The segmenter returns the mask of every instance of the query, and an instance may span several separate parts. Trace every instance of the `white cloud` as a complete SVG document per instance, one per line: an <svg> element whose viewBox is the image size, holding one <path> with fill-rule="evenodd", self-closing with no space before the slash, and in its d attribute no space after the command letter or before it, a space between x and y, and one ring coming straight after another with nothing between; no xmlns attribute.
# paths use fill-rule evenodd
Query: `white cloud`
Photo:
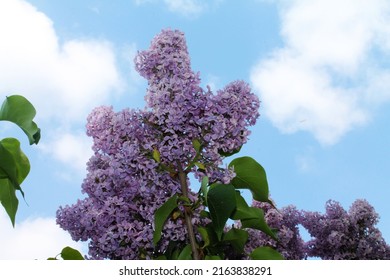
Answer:
<svg viewBox="0 0 390 280"><path fill-rule="evenodd" d="M382 70L373 70L369 73L368 77L367 88L367 92L371 94L367 94L367 101L373 104L379 104L390 101L390 92L389 88L390 82L390 69L386 70L380 69Z"/></svg>
<svg viewBox="0 0 390 280"><path fill-rule="evenodd" d="M353 125L363 123L367 118L364 112L359 108L353 95L348 89L333 87L328 75L322 71L310 68L310 65L302 63L301 59L290 56L289 54L277 53L275 57L262 63L253 69L251 78L255 88L261 92L263 108L267 117L270 118L275 125L284 132L291 133L300 130L306 130L311 132L323 143L329 144L333 143L352 127Z"/></svg>
<svg viewBox="0 0 390 280"><path fill-rule="evenodd" d="M31 99L39 112L39 117L43 119L52 118L62 122L85 120L86 114L95 106L107 100L110 94L119 90L123 84L116 66L115 56L111 45L107 41L87 40L71 40L60 43L52 22L48 17L26 2L21 0L3 0L0 4L0 37L1 41L0 48L0 93L5 95L10 93L17 92Z"/></svg>
<svg viewBox="0 0 390 280"><path fill-rule="evenodd" d="M6 215L4 210L0 208L0 259L7 260L23 260L46 259L49 257L54 257L61 252L64 247L69 246L83 252L85 245L82 243L77 243L70 238L69 234L61 229L57 226L54 218L30 218L15 225L15 228L13 228L9 219Z"/></svg>
<svg viewBox="0 0 390 280"><path fill-rule="evenodd" d="M206 0L163 0L164 3L170 12L178 14L183 16L193 18L191 17L196 17L203 13L211 8L215 8L223 0L204 1ZM153 0L134 0L136 5L140 5L148 3L153 3L153 2L157 3L159 1Z"/></svg>
<svg viewBox="0 0 390 280"><path fill-rule="evenodd" d="M37 147L42 150L46 153L50 154L56 159L62 163L66 166L78 171L83 175L85 174L86 164L89 159L92 155L92 142L91 138L86 136L85 133L80 132L78 133L62 133L58 132L56 138L50 139L50 141L44 142Z"/></svg>
<svg viewBox="0 0 390 280"><path fill-rule="evenodd" d="M194 16L198 15L203 12L206 6L204 1L194 0L164 0L165 3L170 11L173 12L181 14L185 16Z"/></svg>
<svg viewBox="0 0 390 280"><path fill-rule="evenodd" d="M82 137L78 132L74 133L80 126L85 124L88 113L95 107L106 103L113 96L121 92L125 85L117 67L116 56L112 44L105 40L83 39L61 40L57 34L51 19L24 0L0 0L0 96L8 95L17 93L27 97L37 109L36 121L43 130L40 145L55 158L71 166L85 169L85 160L91 148L87 146L88 141L86 136Z"/></svg>
<svg viewBox="0 0 390 280"><path fill-rule="evenodd" d="M384 90L390 86L389 71L379 64L378 55L387 59L390 52L390 27L390 2L381 0L367 1L346 0L342 1L319 0L315 1L302 0L279 1L281 23L281 34L285 44L283 48L275 50L271 55L254 66L251 73L251 80L255 89L260 93L265 114L282 132L291 133L301 130L310 131L322 144L334 144L346 133L355 127L366 123L370 118L370 105L374 102L389 100L390 95Z"/></svg>
<svg viewBox="0 0 390 280"><path fill-rule="evenodd" d="M126 64L131 66L126 72L126 76L129 76L132 82L133 83L128 85L128 90L131 92L136 92L143 84L143 88L147 87L146 86L146 82L144 78L140 75L139 74L134 66L134 59L138 52L137 44L133 43L132 44L128 44L123 47L121 51L121 58L128 63Z"/></svg>

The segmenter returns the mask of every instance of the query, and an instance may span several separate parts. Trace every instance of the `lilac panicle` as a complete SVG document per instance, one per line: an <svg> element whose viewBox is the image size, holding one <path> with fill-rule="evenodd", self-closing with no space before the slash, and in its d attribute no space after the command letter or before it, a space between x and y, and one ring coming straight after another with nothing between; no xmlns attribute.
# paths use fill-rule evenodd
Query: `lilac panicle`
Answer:
<svg viewBox="0 0 390 280"><path fill-rule="evenodd" d="M372 259L390 259L390 248L383 238L379 229L375 227L378 221L379 217L372 206L365 200L356 200L347 212L339 203L331 200L326 203L326 210L325 214L314 212L303 211L301 223L308 231L313 238L306 243L308 256L334 260L349 259L369 260Z"/></svg>
<svg viewBox="0 0 390 280"><path fill-rule="evenodd" d="M263 202L253 201L252 206L263 210L265 219L268 225L272 228L277 230L278 241L276 241L261 231L252 229L248 229L249 237L245 249L246 253L249 254L257 247L268 246L273 248L282 254L285 259L298 260L305 258L304 243L300 235L298 226L300 221L300 214L295 206L288 206L278 210L274 208L271 204Z"/></svg>
<svg viewBox="0 0 390 280"><path fill-rule="evenodd" d="M199 74L192 71L190 65L190 61L183 33L179 31L165 30L153 40L150 49L138 53L135 59L136 68L140 74L148 80L149 87L145 98L149 109L153 112L147 120L157 126L165 136L159 150L164 160L170 163L180 160L184 169L194 157L196 153L191 142L196 138L203 146L203 163L206 167L206 175L216 180L229 181L234 174L230 171L230 178L226 171L219 168L222 163L221 151L227 153L237 150L245 143L250 132L247 127L254 124L259 116L259 101L256 95L252 93L247 83L240 81L232 82L214 96L210 90L204 91L200 86Z"/></svg>
<svg viewBox="0 0 390 280"><path fill-rule="evenodd" d="M249 238L245 249L248 254L254 249L261 246L269 246L274 248L280 252L286 259L305 259L309 257L319 258L327 260L346 260L357 259L362 260L385 259L390 259L390 248L383 238L380 231L374 226L378 223L379 217L372 206L365 200L359 200L355 201L347 212L338 202L330 200L326 203L326 212L322 214L318 212L302 211L298 211L295 206L290 206L277 210L267 203L254 201L252 206L263 209L266 221L269 226L277 230L278 242L259 231L248 228ZM300 236L299 225L301 225L310 233L311 239L305 242Z"/></svg>
<svg viewBox="0 0 390 280"><path fill-rule="evenodd" d="M234 175L234 171L220 166L223 159L220 152L229 153L238 149L247 141L249 133L248 127L255 124L258 117L259 100L251 91L247 83L240 81L233 82L215 93L201 88L199 74L192 71L184 34L176 30L164 30L153 39L149 49L139 52L135 59L135 66L140 75L147 79L146 107L142 110L126 109L115 113L112 107L103 106L93 110L87 120L87 135L93 138L93 154L87 165L87 175L82 185L82 191L86 197L73 205L60 207L57 212L57 222L61 227L69 232L74 240L89 241L89 259L128 259L151 258L156 251L164 251L169 241L186 242L186 229L183 223L183 217L169 218L162 233L162 239L156 248L153 244L154 216L156 210L171 196L182 191L176 173L180 168L194 173L197 178L207 174L211 181L229 182ZM201 144L201 151L197 151L192 143L196 140ZM193 163L195 157L205 168L198 168ZM201 222L198 213L194 213L194 224ZM160 157L158 161L152 156L156 151ZM195 193L190 192L190 198L196 198Z"/></svg>

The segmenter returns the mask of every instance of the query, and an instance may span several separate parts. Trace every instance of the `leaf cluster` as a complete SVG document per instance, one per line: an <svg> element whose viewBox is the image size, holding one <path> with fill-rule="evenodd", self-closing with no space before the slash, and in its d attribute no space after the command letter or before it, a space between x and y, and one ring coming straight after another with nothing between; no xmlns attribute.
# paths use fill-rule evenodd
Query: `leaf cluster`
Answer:
<svg viewBox="0 0 390 280"><path fill-rule="evenodd" d="M201 212L202 217L211 222L209 222L197 227L197 232L200 237L198 244L198 250L203 259L233 259L247 257L254 259L283 259L280 253L269 247L265 247L257 248L247 256L245 252L245 246L248 241L248 228L259 230L276 240L278 240L275 231L268 226L265 220L263 210L261 209L249 206L241 194L240 190L245 189L249 190L252 194L253 199L264 202L270 202L268 184L266 174L264 168L251 157L241 157L235 159L229 164L229 168L233 168L236 175L229 184L213 183L209 183L208 177L203 177L198 195L199 200L195 205L199 205L200 200L205 210ZM154 245L157 246L160 240L163 228L166 221L179 207L180 196L176 193L162 205L155 213L155 229L153 239ZM191 249L189 245L182 247L176 243L171 243L166 251L156 257L159 259L191 259ZM240 229L228 225L229 220L238 221L241 225Z"/></svg>
<svg viewBox="0 0 390 280"><path fill-rule="evenodd" d="M10 137L0 140L0 200L14 227L16 214L18 207L18 199L15 192L19 190L24 198L24 192L20 186L29 173L30 169L30 164L28 159L21 149L19 140ZM13 95L6 98L1 107L0 112L0 121L8 121L13 123L20 127L27 136L29 140L30 145L39 143L40 137L40 130L33 120L36 114L35 108L33 106L27 99L19 95Z"/></svg>

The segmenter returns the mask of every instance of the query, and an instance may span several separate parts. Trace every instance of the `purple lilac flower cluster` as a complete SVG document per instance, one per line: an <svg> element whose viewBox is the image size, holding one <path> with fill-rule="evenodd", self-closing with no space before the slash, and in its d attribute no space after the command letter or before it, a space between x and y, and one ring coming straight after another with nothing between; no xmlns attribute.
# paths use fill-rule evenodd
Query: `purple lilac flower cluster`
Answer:
<svg viewBox="0 0 390 280"><path fill-rule="evenodd" d="M203 146L202 163L206 166L205 174L211 178L228 183L235 174L229 170L218 168L222 163L221 151L227 154L238 149L245 143L250 132L247 127L255 124L258 117L259 101L256 95L252 93L247 83L240 81L232 82L214 95L209 88L205 92L200 86L199 73L195 73L191 70L189 57L183 33L178 31L166 30L154 38L150 49L138 53L135 59L136 68L140 74L148 80L149 86L146 97L147 104L152 113L146 121L155 124L164 136L158 148L163 160L167 165L180 161L184 168L192 161L196 153L192 141L196 138ZM196 175L204 175L195 172Z"/></svg>
<svg viewBox="0 0 390 280"><path fill-rule="evenodd" d="M268 225L272 228L277 230L278 241L276 241L264 233L260 231L252 229L248 229L249 237L248 242L245 248L246 253L249 254L257 247L268 246L273 248L282 254L285 259L298 260L305 258L304 242L300 235L298 226L300 222L300 213L295 206L288 206L278 210L269 203L253 201L252 206L263 210L265 219Z"/></svg>
<svg viewBox="0 0 390 280"><path fill-rule="evenodd" d="M295 206L290 206L277 210L267 203L261 203L254 201L253 206L264 210L266 223L272 228L277 229L278 233L278 241L273 240L262 232L249 229L249 241L246 247L246 252L249 253L258 246L269 246L274 248L280 252L286 259L305 259L309 257L319 258L327 260L346 260L357 259L362 260L385 259L390 259L390 247L383 238L380 231L374 226L378 223L379 217L372 206L365 200L356 200L347 212L338 202L329 200L326 204L326 212L322 214L318 212L302 211L298 211ZM299 229L299 225L303 226L311 236L310 240L304 242L300 235Z"/></svg>
<svg viewBox="0 0 390 280"><path fill-rule="evenodd" d="M244 81L237 81L228 85L214 95L209 89L205 91L201 89L199 75L192 71L184 35L181 31L164 30L153 39L149 49L138 53L135 59L136 70L149 81L146 97L147 107L143 110L125 110L115 113L111 107L100 107L93 110L87 120L87 135L93 138L93 154L87 165L88 173L82 185L82 191L87 197L73 205L60 207L57 212L57 222L61 227L69 232L74 240L89 241L89 258L94 259L131 259L150 258L156 250L164 250L170 241L186 241L186 230L182 217L169 218L164 228L159 248L154 248L152 240L155 211L171 196L182 191L176 173L179 169L194 172L197 177L208 175L211 181L229 182L235 171L220 167L223 159L220 152L229 153L240 148L247 140L249 133L248 126L254 125L258 116L259 101ZM201 149L196 149L193 144L195 140L201 145ZM193 222L198 223L200 218L195 212ZM200 168L193 164L195 159L202 164ZM189 197L196 198L195 193L190 192Z"/></svg>
<svg viewBox="0 0 390 280"><path fill-rule="evenodd" d="M329 200L326 204L326 213L322 214L315 212L302 212L302 224L308 231L313 238L307 242L306 247L308 256L320 257L322 259L340 260L341 259L357 259L361 260L374 259L390 259L390 248L386 243L382 236L380 230L374 226L378 223L379 217L372 206L365 200L357 200L353 203L348 212L337 202Z"/></svg>
<svg viewBox="0 0 390 280"><path fill-rule="evenodd" d="M110 107L102 107L94 110L88 118L87 133L94 138L93 149L95 153L87 164L88 174L82 185L82 191L87 195L86 199L78 201L75 205L62 207L57 211L57 220L61 227L69 231L73 239L86 241L90 239L89 250L90 257L94 259L108 258L113 259L135 259L145 257L154 249L151 242L153 233L153 216L156 209L174 193L179 192L180 184L166 172L158 172L158 163L149 155L158 141L158 136L154 128L142 122L146 114L140 111L124 110L115 114ZM185 231L180 220L170 223L170 227L166 229L165 236L171 240L185 240Z"/></svg>

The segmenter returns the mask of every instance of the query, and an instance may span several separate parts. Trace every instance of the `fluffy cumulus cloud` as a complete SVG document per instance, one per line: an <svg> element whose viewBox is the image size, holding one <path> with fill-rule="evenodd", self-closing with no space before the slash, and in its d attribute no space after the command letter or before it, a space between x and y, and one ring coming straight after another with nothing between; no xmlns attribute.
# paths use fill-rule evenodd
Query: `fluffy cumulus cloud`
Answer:
<svg viewBox="0 0 390 280"><path fill-rule="evenodd" d="M64 247L69 246L83 252L85 251L85 245L81 243L77 243L71 240L70 236L64 231L57 226L54 218L32 218L16 224L14 229L2 208L0 211L0 259L7 260L23 260L46 259L49 257L55 257Z"/></svg>
<svg viewBox="0 0 390 280"><path fill-rule="evenodd" d="M86 168L86 164L89 159L92 155L92 140L88 137L86 137L84 132L75 133L71 133L67 132L62 134L59 131L58 133L61 137L51 139L51 140L48 144L44 143L40 144L39 147L42 150L47 154L51 155L57 160L61 162L65 165L72 167L74 170L78 170L84 172Z"/></svg>
<svg viewBox="0 0 390 280"><path fill-rule="evenodd" d="M22 93L33 101L39 111L41 116L55 118L64 121L73 121L85 116L93 107L107 99L112 92L120 88L121 80L115 64L115 57L112 47L108 42L92 40L71 40L60 43L52 22L47 16L25 1L19 0L2 0L0 4L0 34L1 38L0 51L0 90L1 94L16 92Z"/></svg>
<svg viewBox="0 0 390 280"><path fill-rule="evenodd" d="M373 106L390 100L389 88L390 84L390 67L381 61L390 57L390 2L385 0L364 1L350 0L341 1L333 0L303 0L283 1L275 1L279 6L281 22L281 35L284 41L284 46L274 51L254 66L251 73L251 81L262 97L264 113L282 132L291 133L302 130L311 132L321 144L334 144L346 133L355 127L367 123L370 119Z"/></svg>
<svg viewBox="0 0 390 280"><path fill-rule="evenodd" d="M75 166L80 166L79 162L86 152L81 152L80 156L74 156L72 151L84 151L86 140L78 135L70 135L75 126L85 125L87 115L93 108L106 102L112 94L116 94L123 89L124 84L116 64L116 58L113 46L108 42L103 40L83 39L61 40L57 34L53 23L48 16L38 10L30 4L22 0L1 0L0 5L0 97L16 93L24 95L33 103L38 112L37 121L44 130L45 134L41 141L42 145L46 145L46 151L52 151L55 158L65 161L76 162ZM61 144L61 151L55 148ZM60 137L61 140L51 141ZM56 135L50 133L54 130Z"/></svg>

